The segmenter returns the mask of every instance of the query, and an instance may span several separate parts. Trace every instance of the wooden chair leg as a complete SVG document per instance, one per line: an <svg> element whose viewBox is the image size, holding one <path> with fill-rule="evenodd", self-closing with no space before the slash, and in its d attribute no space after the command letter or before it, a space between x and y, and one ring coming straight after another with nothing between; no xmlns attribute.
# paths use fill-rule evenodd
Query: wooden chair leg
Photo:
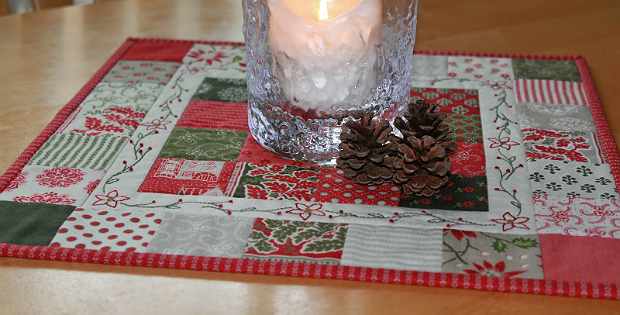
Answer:
<svg viewBox="0 0 620 315"><path fill-rule="evenodd" d="M8 4L8 0L0 0L0 16L7 15L11 14L11 12L10 8Z"/></svg>

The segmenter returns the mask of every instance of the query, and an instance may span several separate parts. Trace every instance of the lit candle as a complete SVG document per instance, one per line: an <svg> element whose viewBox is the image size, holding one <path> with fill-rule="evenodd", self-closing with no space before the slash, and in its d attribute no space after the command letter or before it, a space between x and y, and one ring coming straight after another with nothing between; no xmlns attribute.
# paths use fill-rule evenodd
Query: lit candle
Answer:
<svg viewBox="0 0 620 315"><path fill-rule="evenodd" d="M376 59L375 47L381 43L382 12L382 0L269 0L268 4L271 12L269 35L271 50L275 57L274 72L280 82L284 94L293 105L305 110L327 111L333 107L344 109L354 106L360 106L362 102L372 96L372 89L376 84L376 75L373 69Z"/></svg>

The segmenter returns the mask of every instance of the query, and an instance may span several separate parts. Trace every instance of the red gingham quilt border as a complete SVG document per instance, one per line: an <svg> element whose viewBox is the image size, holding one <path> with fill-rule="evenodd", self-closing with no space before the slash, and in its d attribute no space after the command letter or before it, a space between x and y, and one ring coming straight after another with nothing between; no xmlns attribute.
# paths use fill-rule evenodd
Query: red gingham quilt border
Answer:
<svg viewBox="0 0 620 315"><path fill-rule="evenodd" d="M256 274L282 275L294 277L340 279L387 283L447 287L504 292L515 292L550 295L613 299L620 300L620 285L579 282L555 281L532 279L474 276L459 274L407 271L388 269L325 265L318 264L265 261L229 258L107 251L43 246L23 246L4 243L0 243L0 256L57 261L81 262L114 265L136 266ZM104 64L69 103L61 109L55 117L0 178L0 192L4 190L31 158L79 105L120 58L134 45L139 42L202 43L218 45L243 45L243 43L145 38L129 38L121 46ZM620 155L606 119L585 59L579 56L565 56L448 52L442 52L415 50L415 53L434 55L522 58L544 60L574 60L578 67L597 129L616 182L620 183Z"/></svg>

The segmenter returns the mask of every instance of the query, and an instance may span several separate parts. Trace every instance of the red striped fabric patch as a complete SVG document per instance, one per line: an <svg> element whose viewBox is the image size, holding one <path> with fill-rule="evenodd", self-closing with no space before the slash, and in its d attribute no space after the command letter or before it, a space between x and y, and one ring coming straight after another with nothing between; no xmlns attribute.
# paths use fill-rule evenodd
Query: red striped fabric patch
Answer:
<svg viewBox="0 0 620 315"><path fill-rule="evenodd" d="M191 101L177 124L177 127L204 128L209 129L221 129L243 131L249 132L247 118L247 104L243 103L236 103L209 101Z"/></svg>
<svg viewBox="0 0 620 315"><path fill-rule="evenodd" d="M518 79L516 82L516 93L518 102L553 104L588 105L586 100L584 88L582 83L576 82L532 79Z"/></svg>

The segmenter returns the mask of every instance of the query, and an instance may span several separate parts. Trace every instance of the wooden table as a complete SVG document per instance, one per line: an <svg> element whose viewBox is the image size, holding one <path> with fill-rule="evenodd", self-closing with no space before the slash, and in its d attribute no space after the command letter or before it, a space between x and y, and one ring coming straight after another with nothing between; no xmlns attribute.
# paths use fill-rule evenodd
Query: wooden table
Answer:
<svg viewBox="0 0 620 315"><path fill-rule="evenodd" d="M200 313L219 314L263 313L306 314L335 313L415 313L436 314L459 313L583 314L620 312L620 302L600 300L472 291L468 290L365 283L361 282L169 270L0 258L0 314L53 313ZM242 41L240 0L176 0L133 0L59 9L0 18L0 142L0 170L5 170L17 156L128 36ZM446 0L421 0L416 49L519 53L583 55L588 60L616 139L620 139L620 112L614 110L620 100L620 91L615 74L620 70L620 1L544 0L488 0L468 1Z"/></svg>

